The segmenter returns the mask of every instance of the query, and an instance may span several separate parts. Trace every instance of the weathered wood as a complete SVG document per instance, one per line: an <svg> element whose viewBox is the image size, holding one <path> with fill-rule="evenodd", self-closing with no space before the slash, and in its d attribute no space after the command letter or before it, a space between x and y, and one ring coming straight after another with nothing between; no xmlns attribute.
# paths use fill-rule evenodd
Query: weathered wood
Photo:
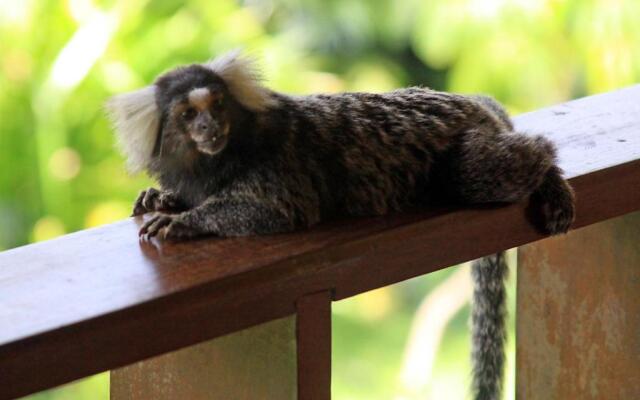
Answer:
<svg viewBox="0 0 640 400"><path fill-rule="evenodd" d="M111 372L110 400L173 400L178 399L201 400L215 400L296 399L296 370L295 317L288 317L276 320L134 364ZM170 332L159 332L158 335L170 334Z"/></svg>
<svg viewBox="0 0 640 400"><path fill-rule="evenodd" d="M138 220L131 220L0 253L0 394L0 398L16 397L173 350L295 313L295 300L304 295L332 287L337 300L510 247L521 245L542 238L527 220L526 204L495 208L432 211L329 223L304 233L229 240L211 239L178 244L140 244L136 235ZM545 132L559 144L561 165L572 179L578 198L577 228L640 209L640 85L625 90L587 98L516 118L518 128L532 132Z"/></svg>
<svg viewBox="0 0 640 400"><path fill-rule="evenodd" d="M517 338L516 385L517 397L521 399L582 399L623 400L640 398L640 290L640 212L628 215L570 232L566 237L551 238L521 247L519 251L517 299Z"/></svg>
<svg viewBox="0 0 640 400"><path fill-rule="evenodd" d="M297 309L296 335L297 341L298 381L298 400L329 400L331 396L331 297L330 291L322 291L301 297L296 303Z"/></svg>
<svg viewBox="0 0 640 400"><path fill-rule="evenodd" d="M252 400L258 398L272 399L327 400L331 398L331 299L329 291L322 291L301 297L296 303L296 316L286 317L192 346L111 371L111 400L164 400L179 399L210 400L223 399Z"/></svg>

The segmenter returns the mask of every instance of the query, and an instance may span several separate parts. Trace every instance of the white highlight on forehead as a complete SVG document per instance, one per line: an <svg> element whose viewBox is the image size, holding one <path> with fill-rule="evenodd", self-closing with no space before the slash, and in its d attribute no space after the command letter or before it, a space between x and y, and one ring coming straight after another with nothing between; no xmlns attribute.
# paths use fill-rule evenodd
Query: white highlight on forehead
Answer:
<svg viewBox="0 0 640 400"><path fill-rule="evenodd" d="M145 169L151 159L158 133L159 125L159 111L156 104L155 97L156 86L152 85L139 90L115 96L107 102L106 107L115 128L118 146L127 159L127 165L130 173L138 173Z"/></svg>
<svg viewBox="0 0 640 400"><path fill-rule="evenodd" d="M211 95L211 93L209 89L205 87L202 87L191 90L188 94L188 98L189 102L195 105L200 108L205 108L209 102Z"/></svg>
<svg viewBox="0 0 640 400"><path fill-rule="evenodd" d="M271 93L268 89L261 85L262 79L262 75L254 60L247 56L241 54L239 50L235 50L224 54L204 64L204 66L210 69L218 75L225 83L231 95L242 105L252 111L263 111L274 102Z"/></svg>

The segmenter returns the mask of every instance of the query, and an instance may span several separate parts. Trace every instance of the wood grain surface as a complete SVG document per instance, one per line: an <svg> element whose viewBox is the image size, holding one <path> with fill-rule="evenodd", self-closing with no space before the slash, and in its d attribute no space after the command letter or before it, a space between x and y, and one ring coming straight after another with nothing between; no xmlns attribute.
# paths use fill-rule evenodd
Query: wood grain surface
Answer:
<svg viewBox="0 0 640 400"><path fill-rule="evenodd" d="M566 236L551 238L518 248L516 384L516 399L552 399L617 400L640 399L640 298L640 211L573 231Z"/></svg>
<svg viewBox="0 0 640 400"><path fill-rule="evenodd" d="M307 232L260 237L222 240L214 238L176 244L138 242L139 219L132 219L0 253L0 399L16 397L193 344L294 313L296 300L303 295L331 288L337 300L498 251L542 239L531 223L527 203L508 206L424 211L377 218L355 219L324 224ZM559 145L560 160L576 191L578 197L576 228L640 209L640 85L575 101L516 117L518 130L546 134Z"/></svg>

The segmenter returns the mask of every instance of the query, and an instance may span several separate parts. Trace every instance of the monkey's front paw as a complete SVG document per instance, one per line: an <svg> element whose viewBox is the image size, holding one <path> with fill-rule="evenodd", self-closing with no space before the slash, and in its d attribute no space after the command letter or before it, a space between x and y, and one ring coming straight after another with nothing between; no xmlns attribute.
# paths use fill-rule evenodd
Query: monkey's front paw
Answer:
<svg viewBox="0 0 640 400"><path fill-rule="evenodd" d="M134 205L132 216L142 215L148 212L157 211L175 211L179 209L179 202L177 198L173 193L166 191L160 191L154 188L148 188L147 190L143 190L139 195Z"/></svg>
<svg viewBox="0 0 640 400"><path fill-rule="evenodd" d="M139 232L139 236L149 239L156 236L163 240L178 240L190 238L198 235L199 232L194 228L187 224L180 215L172 215L160 213L156 213L148 220L143 224Z"/></svg>

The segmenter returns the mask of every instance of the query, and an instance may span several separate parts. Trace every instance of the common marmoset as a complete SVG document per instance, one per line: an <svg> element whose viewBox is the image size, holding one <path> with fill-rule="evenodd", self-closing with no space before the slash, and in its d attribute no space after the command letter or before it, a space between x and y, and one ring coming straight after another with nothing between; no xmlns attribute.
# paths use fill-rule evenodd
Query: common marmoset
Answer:
<svg viewBox="0 0 640 400"><path fill-rule="evenodd" d="M318 94L294 97L264 88L253 62L235 51L206 63L179 67L160 76L154 84L134 92L116 96L108 103L121 147L133 172L145 170L160 183L160 189L149 188L141 193L135 203L133 214L155 213L142 226L139 234L173 241L208 234L226 237L284 232L310 227L321 221L348 216L373 216L439 202L470 204L497 202L516 202L535 194L539 202L540 228L551 235L568 231L574 217L573 193L556 164L554 146L547 138L516 133L506 111L490 97L459 95L415 87L380 94L362 93ZM502 253L474 263L475 303L473 315L474 389L476 399L497 399L500 393L504 354L504 279L507 269Z"/></svg>

